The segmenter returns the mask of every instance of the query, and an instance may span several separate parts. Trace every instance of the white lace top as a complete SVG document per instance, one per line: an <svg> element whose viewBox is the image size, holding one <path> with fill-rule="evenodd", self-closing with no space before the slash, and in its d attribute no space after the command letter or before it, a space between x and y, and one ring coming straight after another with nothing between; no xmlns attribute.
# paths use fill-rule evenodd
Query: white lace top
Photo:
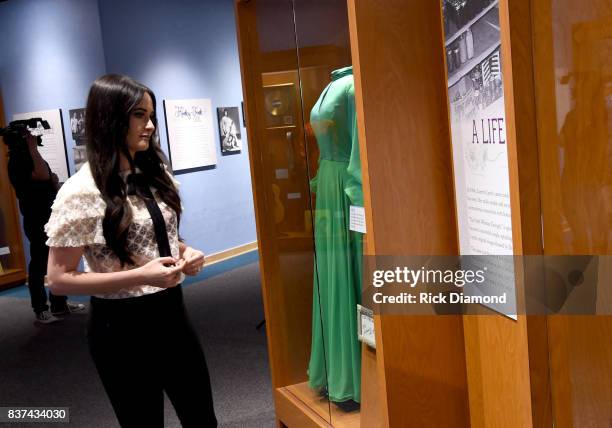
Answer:
<svg viewBox="0 0 612 428"><path fill-rule="evenodd" d="M128 202L131 206L133 218L128 233L127 248L136 266L125 265L122 269L119 259L110 248L106 246L102 224L104 217L106 205L95 183L88 163L85 163L77 173L69 178L60 189L52 207L52 213L45 228L48 238L46 243L50 247L84 247L85 271L105 273L131 269L142 265L159 256L152 220L143 200L134 195L128 196ZM172 256L179 258L179 247L176 212L161 200L156 199L165 219ZM97 297L114 299L140 296L157 292L164 289L147 285L135 284L134 286L122 289L116 292L99 295ZM179 183L173 178L177 190ZM180 281L185 278L182 274ZM157 193L153 191L157 198Z"/></svg>

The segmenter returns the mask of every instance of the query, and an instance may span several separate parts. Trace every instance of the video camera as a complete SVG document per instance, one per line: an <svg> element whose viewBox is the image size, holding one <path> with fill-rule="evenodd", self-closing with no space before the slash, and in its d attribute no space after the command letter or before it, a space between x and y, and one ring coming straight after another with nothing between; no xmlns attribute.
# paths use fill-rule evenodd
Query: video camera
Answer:
<svg viewBox="0 0 612 428"><path fill-rule="evenodd" d="M9 147L11 149L25 142L25 138L28 133L37 137L37 142L39 146L42 146L42 139L41 137L45 130L51 129L49 123L41 118L32 118L24 120L18 120L10 122L8 127L0 128L0 137L3 137L4 141Z"/></svg>

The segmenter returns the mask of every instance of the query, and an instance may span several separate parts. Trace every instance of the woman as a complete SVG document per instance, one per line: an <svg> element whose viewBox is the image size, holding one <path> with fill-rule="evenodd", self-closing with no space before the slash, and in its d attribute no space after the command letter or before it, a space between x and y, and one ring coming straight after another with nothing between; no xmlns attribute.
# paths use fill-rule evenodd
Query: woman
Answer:
<svg viewBox="0 0 612 428"><path fill-rule="evenodd" d="M95 81L90 90L86 108L87 163L63 185L54 203L51 218L45 228L50 249L48 272L49 287L55 293L92 295L88 336L90 351L98 372L121 426L126 427L163 427L164 391L171 401L183 426L204 427L216 426L209 377L202 349L185 313L180 285L185 275L196 275L203 267L205 255L181 242L178 237L181 205L176 183L168 172L156 130L155 97L150 89L126 76L106 75ZM81 256L85 256L86 272L77 271Z"/></svg>

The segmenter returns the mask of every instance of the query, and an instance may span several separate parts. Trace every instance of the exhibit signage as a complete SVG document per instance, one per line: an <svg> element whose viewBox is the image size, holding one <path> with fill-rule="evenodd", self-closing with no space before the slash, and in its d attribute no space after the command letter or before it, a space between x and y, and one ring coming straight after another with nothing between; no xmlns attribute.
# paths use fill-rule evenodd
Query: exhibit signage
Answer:
<svg viewBox="0 0 612 428"><path fill-rule="evenodd" d="M42 145L37 148L42 157L49 165L51 171L57 175L60 183L65 182L69 176L68 165L61 113L60 109L53 109L50 110L13 114L13 120L26 120L32 118L40 118L49 123L51 129L43 129L42 124L33 133L41 135L42 141Z"/></svg>
<svg viewBox="0 0 612 428"><path fill-rule="evenodd" d="M195 168L210 166L217 163L213 129L212 103L210 99L165 100L164 105L166 118L168 137L170 159L174 172Z"/></svg>
<svg viewBox="0 0 612 428"><path fill-rule="evenodd" d="M446 60L448 75L448 88L457 214L461 255L513 255L513 250L506 128L501 61L498 1L482 0L452 1L445 0L443 4L444 16ZM514 296L514 266L498 266L500 278L506 278L498 283L509 296ZM494 305L488 306L514 318L516 304L514 300L502 310ZM471 287L469 293L478 294L478 287Z"/></svg>

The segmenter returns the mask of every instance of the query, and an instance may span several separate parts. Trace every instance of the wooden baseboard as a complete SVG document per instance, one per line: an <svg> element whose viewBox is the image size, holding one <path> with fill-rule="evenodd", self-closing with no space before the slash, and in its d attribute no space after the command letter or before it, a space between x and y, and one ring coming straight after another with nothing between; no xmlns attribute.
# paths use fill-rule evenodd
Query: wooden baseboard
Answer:
<svg viewBox="0 0 612 428"><path fill-rule="evenodd" d="M289 428L332 428L332 426L308 405L297 397L286 387L276 389L275 393L276 415L278 419L282 424L281 426L285 426Z"/></svg>
<svg viewBox="0 0 612 428"><path fill-rule="evenodd" d="M21 269L6 269L0 276L0 291L8 289L21 284L25 283L26 279L26 274L25 270Z"/></svg>
<svg viewBox="0 0 612 428"><path fill-rule="evenodd" d="M235 247L216 253L206 255L206 259L205 266L209 266L220 262L226 260L242 255L257 249L258 245L256 241L249 243Z"/></svg>

